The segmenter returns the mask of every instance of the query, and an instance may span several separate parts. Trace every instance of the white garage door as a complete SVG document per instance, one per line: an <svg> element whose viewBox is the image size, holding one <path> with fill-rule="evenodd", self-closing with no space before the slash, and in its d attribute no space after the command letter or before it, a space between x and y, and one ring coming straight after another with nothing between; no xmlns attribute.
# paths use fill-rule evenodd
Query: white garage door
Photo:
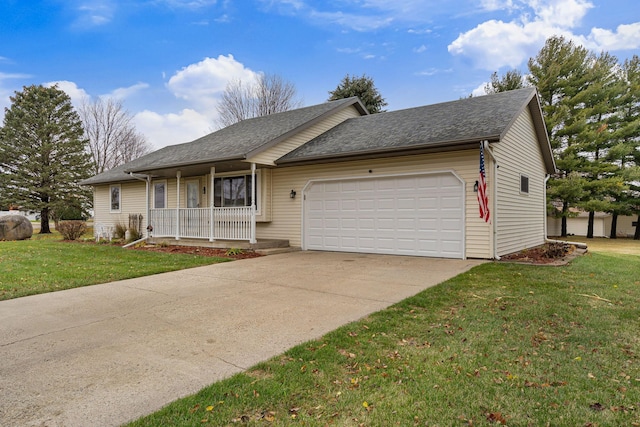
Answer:
<svg viewBox="0 0 640 427"><path fill-rule="evenodd" d="M463 187L461 181L451 173L346 180L313 182L305 191L304 214L304 248L312 250L340 251L456 258L463 258L464 227L463 202Z"/></svg>

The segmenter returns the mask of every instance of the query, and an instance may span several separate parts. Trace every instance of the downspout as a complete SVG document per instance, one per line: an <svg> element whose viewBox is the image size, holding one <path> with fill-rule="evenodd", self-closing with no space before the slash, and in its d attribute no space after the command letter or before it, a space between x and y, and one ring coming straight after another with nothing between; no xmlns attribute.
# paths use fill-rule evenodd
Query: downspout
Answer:
<svg viewBox="0 0 640 427"><path fill-rule="evenodd" d="M492 226L493 238L492 236L493 244L493 258L496 260L500 260L500 257L497 252L497 198L498 176L498 167L497 160L494 154L489 146L489 143L486 139L483 143L484 151L488 152L492 159L493 167L493 172L492 199L493 199L492 203L493 217Z"/></svg>
<svg viewBox="0 0 640 427"><path fill-rule="evenodd" d="M545 242L548 238L548 234L547 201L546 203L547 197L547 183L551 176L550 174L546 174L544 181L543 192L543 211L544 217L543 215L544 221L544 236Z"/></svg>
<svg viewBox="0 0 640 427"><path fill-rule="evenodd" d="M124 246L124 247L128 247L135 244L145 241L151 237L150 234L149 224L150 216L150 202L149 204L150 187L151 175L142 175L145 177L136 176L133 172L129 172L129 175L133 178L145 182L146 186L146 209L147 235L143 238Z"/></svg>

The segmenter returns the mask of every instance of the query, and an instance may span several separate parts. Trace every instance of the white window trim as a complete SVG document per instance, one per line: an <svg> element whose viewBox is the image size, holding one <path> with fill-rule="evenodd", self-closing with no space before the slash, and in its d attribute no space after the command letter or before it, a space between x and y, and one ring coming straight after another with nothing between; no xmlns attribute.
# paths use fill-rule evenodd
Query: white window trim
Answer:
<svg viewBox="0 0 640 427"><path fill-rule="evenodd" d="M160 209L155 207L156 206L155 199L156 198L155 187L158 184L164 184L165 191L164 192L164 203L165 209L168 208L168 185L167 180L156 180L158 181L153 181L152 188L152 205L154 209Z"/></svg>
<svg viewBox="0 0 640 427"><path fill-rule="evenodd" d="M261 193L262 189L261 170L257 169L256 172L256 179L255 177L256 185L256 215L261 215L261 200L262 198ZM245 171L240 171L220 173L216 173L214 177L215 179L220 178L224 178L244 176L251 176L251 170L247 170ZM213 204L215 187L211 191L211 199Z"/></svg>
<svg viewBox="0 0 640 427"><path fill-rule="evenodd" d="M530 191L530 184L531 182L529 176L525 174L520 174L519 177L519 183L518 181L519 187L519 191L521 195L529 195ZM522 189L522 179L525 178L527 179L527 190L525 193Z"/></svg>
<svg viewBox="0 0 640 427"><path fill-rule="evenodd" d="M120 213L122 210L122 188L120 184L114 184L109 186L109 209L110 213ZM113 198L112 200L113 192L113 188L118 188L118 209L113 209Z"/></svg>

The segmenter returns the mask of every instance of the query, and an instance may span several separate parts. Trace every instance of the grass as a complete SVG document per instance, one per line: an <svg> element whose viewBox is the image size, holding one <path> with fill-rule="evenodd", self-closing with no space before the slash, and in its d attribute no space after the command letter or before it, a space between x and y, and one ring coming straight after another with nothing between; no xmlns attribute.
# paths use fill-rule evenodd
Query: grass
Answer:
<svg viewBox="0 0 640 427"><path fill-rule="evenodd" d="M49 235L34 235L31 240L19 241L0 241L0 300L8 299L89 285L183 269L225 261L229 259L190 255L155 253L145 251L125 250L118 246L105 244L79 243L62 242L59 234L53 233Z"/></svg>
<svg viewBox="0 0 640 427"><path fill-rule="evenodd" d="M156 426L236 425L319 426L485 426L494 425L525 426L640 426L640 250L633 255L593 251L562 267L544 267L490 262L357 322L345 326L319 339L295 347L283 354L171 404L157 412L134 422L129 427Z"/></svg>

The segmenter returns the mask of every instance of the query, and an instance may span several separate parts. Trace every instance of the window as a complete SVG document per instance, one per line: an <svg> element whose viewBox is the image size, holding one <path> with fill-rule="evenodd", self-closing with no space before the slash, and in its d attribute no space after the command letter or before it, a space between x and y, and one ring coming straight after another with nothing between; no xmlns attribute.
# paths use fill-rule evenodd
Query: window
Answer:
<svg viewBox="0 0 640 427"><path fill-rule="evenodd" d="M167 207L166 199L167 201L166 181L162 182L158 182L154 183L153 191L154 203L153 205L155 209L163 209Z"/></svg>
<svg viewBox="0 0 640 427"><path fill-rule="evenodd" d="M199 208L199 181L192 181L187 183L187 208Z"/></svg>
<svg viewBox="0 0 640 427"><path fill-rule="evenodd" d="M110 212L119 212L121 208L121 185L110 185Z"/></svg>
<svg viewBox="0 0 640 427"><path fill-rule="evenodd" d="M252 195L251 183L252 183L251 175L244 175L240 176L224 177L214 179L214 206L219 207L248 206L252 205L251 197ZM256 176L256 182L258 182L258 176Z"/></svg>
<svg viewBox="0 0 640 427"><path fill-rule="evenodd" d="M520 193L523 194L528 194L529 192L529 177L525 175L520 175Z"/></svg>

